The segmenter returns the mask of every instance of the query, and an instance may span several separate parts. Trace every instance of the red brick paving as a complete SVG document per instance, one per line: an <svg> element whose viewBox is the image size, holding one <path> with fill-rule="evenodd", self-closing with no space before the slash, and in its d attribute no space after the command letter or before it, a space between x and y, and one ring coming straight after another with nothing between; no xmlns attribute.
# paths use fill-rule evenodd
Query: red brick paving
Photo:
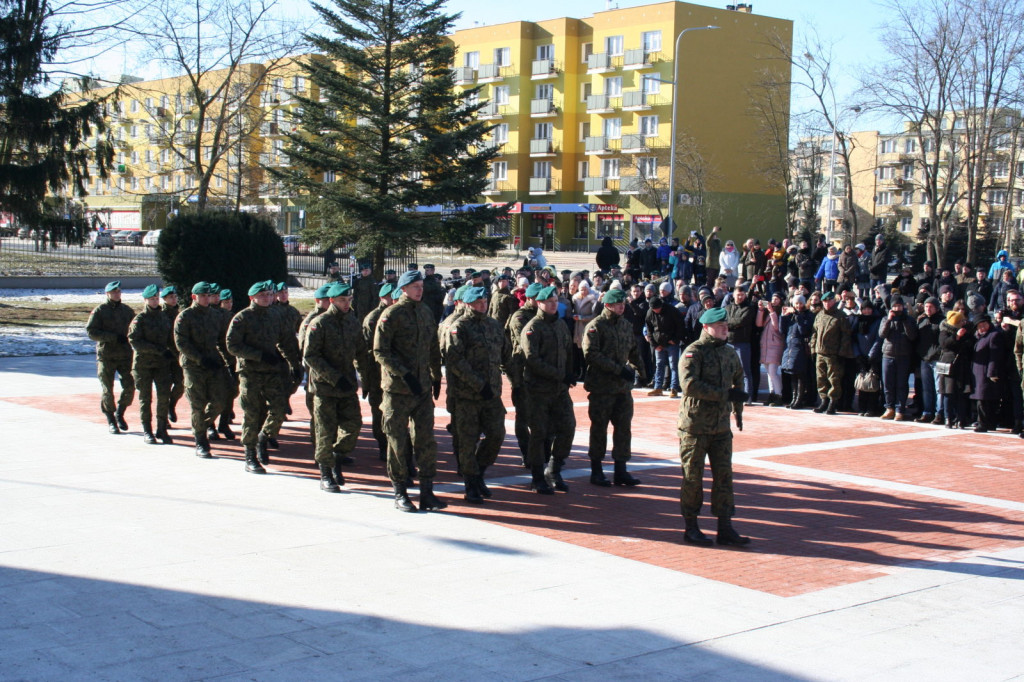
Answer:
<svg viewBox="0 0 1024 682"><path fill-rule="evenodd" d="M571 492L550 498L527 492L525 485L494 487L495 499L482 506L467 505L457 494L447 494L451 512L673 570L787 597L882 576L889 568L922 561L943 562L1024 544L1024 514L877 488L847 485L812 476L795 476L742 465L736 466L737 528L754 539L749 549L697 548L682 544L678 499L679 478L675 421L679 402L667 399L636 404L634 436L658 447L654 452L637 451L644 461L665 460L665 467L637 472L644 485L634 489L593 487L584 478L569 480ZM1011 439L972 435L776 456L767 459L830 472L848 473L1024 502L1020 445ZM747 410L745 432L735 434L736 451L922 431L922 427L869 420L830 418L809 413L759 407ZM280 433L281 450L271 452L272 470L306 477L315 485L316 474L306 428L288 425ZM389 485L367 425L354 454L358 463L346 471L347 489L380 491ZM96 394L6 399L103 425ZM458 483L444 416L436 419L439 453L439 483ZM497 464L487 474L492 479L526 474L511 432ZM243 459L238 440L213 443L216 456ZM175 437L190 448L186 403L182 401ZM302 393L292 398L294 421L308 419ZM585 405L575 409L578 430L585 435L590 428ZM586 468L585 452L576 447L569 467ZM138 433L137 404L127 417L133 433ZM573 401L585 402L587 393L580 386L573 390ZM705 517L705 531L714 532L714 520ZM382 502L382 513L392 513L388 502Z"/></svg>

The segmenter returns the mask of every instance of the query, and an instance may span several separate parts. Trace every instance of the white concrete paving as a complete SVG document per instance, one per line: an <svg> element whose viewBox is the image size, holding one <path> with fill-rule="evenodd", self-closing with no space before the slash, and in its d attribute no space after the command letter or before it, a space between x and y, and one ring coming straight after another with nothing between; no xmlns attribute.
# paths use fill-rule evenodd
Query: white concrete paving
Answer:
<svg viewBox="0 0 1024 682"><path fill-rule="evenodd" d="M0 680L98 679L103 680L352 680L410 676L418 680L613 680L619 679L812 680L1007 680L1024 676L1024 549L986 554L961 561L885 569L887 576L788 599L625 559L453 514L400 514L376 490L325 496L313 480L281 475L247 476L236 460L198 461L188 448L145 446L137 436L111 437L100 427L0 399ZM86 393L95 390L91 357L0 359L0 397Z"/></svg>

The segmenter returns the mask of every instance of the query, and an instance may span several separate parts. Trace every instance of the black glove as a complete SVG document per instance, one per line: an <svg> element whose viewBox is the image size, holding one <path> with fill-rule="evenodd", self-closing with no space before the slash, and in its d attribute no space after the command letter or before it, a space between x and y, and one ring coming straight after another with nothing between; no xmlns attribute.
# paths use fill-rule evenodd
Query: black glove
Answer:
<svg viewBox="0 0 1024 682"><path fill-rule="evenodd" d="M488 383L483 386L480 392L481 396L484 400L490 400L494 397L494 393L489 383Z"/></svg>
<svg viewBox="0 0 1024 682"><path fill-rule="evenodd" d="M629 366L625 366L620 370L619 375L623 380L633 383L636 379L636 375L634 371Z"/></svg>
<svg viewBox="0 0 1024 682"><path fill-rule="evenodd" d="M129 340L127 336L128 335L121 334L117 335L117 342L120 344L128 344Z"/></svg>
<svg viewBox="0 0 1024 682"><path fill-rule="evenodd" d="M735 388L730 388L728 392L728 401L733 402L745 402L749 397L747 393L741 389Z"/></svg>
<svg viewBox="0 0 1024 682"><path fill-rule="evenodd" d="M221 369L223 365L218 359L211 356L203 356L201 359L201 364L205 369L212 370L217 370Z"/></svg>
<svg viewBox="0 0 1024 682"><path fill-rule="evenodd" d="M351 383L343 374L338 380L335 385L337 389L348 392L354 388Z"/></svg>
<svg viewBox="0 0 1024 682"><path fill-rule="evenodd" d="M171 359L174 357L173 352L169 349L165 349L162 354L163 358L166 359Z"/></svg>
<svg viewBox="0 0 1024 682"><path fill-rule="evenodd" d="M742 432L743 430L743 421L741 413L735 413L735 418L737 429Z"/></svg>
<svg viewBox="0 0 1024 682"><path fill-rule="evenodd" d="M570 387L574 387L577 385L577 381L576 377L572 374L566 374L563 381L566 385Z"/></svg>
<svg viewBox="0 0 1024 682"><path fill-rule="evenodd" d="M281 363L282 359L283 359L279 352L276 351L272 352L261 352L261 361L272 366L275 366Z"/></svg>
<svg viewBox="0 0 1024 682"><path fill-rule="evenodd" d="M441 389L441 381L439 380L432 383L432 394L434 399L437 400L439 397Z"/></svg>
<svg viewBox="0 0 1024 682"><path fill-rule="evenodd" d="M522 391L521 387L512 387L512 399L513 403L517 403L520 399Z"/></svg>
<svg viewBox="0 0 1024 682"><path fill-rule="evenodd" d="M364 385L362 389L362 398L363 400L367 400L369 396L369 392L367 387Z"/></svg>
<svg viewBox="0 0 1024 682"><path fill-rule="evenodd" d="M411 373L406 373L403 377L403 379L409 388L413 395L418 396L422 394L423 388L417 378Z"/></svg>

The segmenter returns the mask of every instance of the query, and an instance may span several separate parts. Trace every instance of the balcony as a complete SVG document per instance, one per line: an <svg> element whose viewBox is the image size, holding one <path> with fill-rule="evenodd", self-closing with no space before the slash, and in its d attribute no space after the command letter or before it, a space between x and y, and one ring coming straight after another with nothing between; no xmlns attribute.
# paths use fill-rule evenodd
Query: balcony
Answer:
<svg viewBox="0 0 1024 682"><path fill-rule="evenodd" d="M644 178L640 176L624 176L620 178L620 193L627 195L635 195L640 194L643 189Z"/></svg>
<svg viewBox="0 0 1024 682"><path fill-rule="evenodd" d="M595 136L591 137L587 137L585 141L585 150L587 154L602 155L615 153L620 141L616 139L603 136Z"/></svg>
<svg viewBox="0 0 1024 682"><path fill-rule="evenodd" d="M530 142L530 157L542 157L553 156L558 152L555 146L552 139L540 138L542 139L532 139Z"/></svg>
<svg viewBox="0 0 1024 682"><path fill-rule="evenodd" d="M477 120L495 120L500 119L505 115L505 111L507 108L507 104L500 104L493 102L489 102L477 112Z"/></svg>
<svg viewBox="0 0 1024 682"><path fill-rule="evenodd" d="M884 178L880 178L878 181L879 186L883 188L896 189L901 189L905 182L904 178L897 176L898 177Z"/></svg>
<svg viewBox="0 0 1024 682"><path fill-rule="evenodd" d="M531 118L539 118L553 116L557 115L557 108L553 100L549 99L533 99L531 102Z"/></svg>
<svg viewBox="0 0 1024 682"><path fill-rule="evenodd" d="M555 184L551 177L530 177L529 194L534 195L547 195L554 194L556 190Z"/></svg>
<svg viewBox="0 0 1024 682"><path fill-rule="evenodd" d="M602 95L589 95L587 98L587 113L591 114L614 113L616 109L621 103L621 97L604 94Z"/></svg>
<svg viewBox="0 0 1024 682"><path fill-rule="evenodd" d="M503 192L512 191L515 189L513 184L504 179L496 179L490 178L486 187L481 193L486 196L499 194Z"/></svg>
<svg viewBox="0 0 1024 682"><path fill-rule="evenodd" d="M597 74L611 72L617 69L621 62L622 57L614 57L608 53L599 53L589 55L587 61L587 74Z"/></svg>
<svg viewBox="0 0 1024 682"><path fill-rule="evenodd" d="M265 122L260 125L260 133L262 136L279 135L280 133L280 127L278 123L274 122Z"/></svg>
<svg viewBox="0 0 1024 682"><path fill-rule="evenodd" d="M661 51L646 51L642 48L626 49L623 60L623 68L626 70L643 70L652 68L655 63L661 60Z"/></svg>
<svg viewBox="0 0 1024 682"><path fill-rule="evenodd" d="M472 67L458 67L452 69L452 72L455 85L469 85L474 83L476 76L476 70Z"/></svg>
<svg viewBox="0 0 1024 682"><path fill-rule="evenodd" d="M259 158L260 166L281 167L291 166L289 157L283 153L260 153Z"/></svg>
<svg viewBox="0 0 1024 682"><path fill-rule="evenodd" d="M504 80L507 74L511 69L510 65L488 64L480 66L477 71L477 83L491 83L500 82Z"/></svg>
<svg viewBox="0 0 1024 682"><path fill-rule="evenodd" d="M557 77L557 68L553 59L541 59L539 60L534 60L531 65L531 80L540 80Z"/></svg>
<svg viewBox="0 0 1024 682"><path fill-rule="evenodd" d="M640 134L629 134L623 135L621 147L624 154L649 153L652 148L665 146L665 144L658 138L639 133Z"/></svg>
<svg viewBox="0 0 1024 682"><path fill-rule="evenodd" d="M584 192L590 194L603 194L616 191L619 180L618 178L594 177L584 178Z"/></svg>
<svg viewBox="0 0 1024 682"><path fill-rule="evenodd" d="M638 90L623 92L622 105L623 111L644 111L649 110L654 106L660 106L666 103L662 97L656 93L649 93Z"/></svg>

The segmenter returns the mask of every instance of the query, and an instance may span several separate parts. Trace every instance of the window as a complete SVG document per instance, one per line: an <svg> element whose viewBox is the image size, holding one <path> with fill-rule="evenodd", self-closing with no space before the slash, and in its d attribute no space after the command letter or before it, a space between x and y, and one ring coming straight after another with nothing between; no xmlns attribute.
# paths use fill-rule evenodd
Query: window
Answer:
<svg viewBox="0 0 1024 682"><path fill-rule="evenodd" d="M903 193L901 204L905 206L912 206L913 197L913 193L908 191Z"/></svg>
<svg viewBox="0 0 1024 682"><path fill-rule="evenodd" d="M935 143L933 139L926 139L922 141L922 151L926 153L934 152L935 148Z"/></svg>
<svg viewBox="0 0 1024 682"><path fill-rule="evenodd" d="M916 153L917 149L917 141L912 138L907 138L904 142L904 152L908 154L912 153Z"/></svg>
<svg viewBox="0 0 1024 682"><path fill-rule="evenodd" d="M164 108L169 108L170 104L170 99L168 95L164 95L162 96L161 97L161 102L160 106Z"/></svg>
<svg viewBox="0 0 1024 682"><path fill-rule="evenodd" d="M535 213L531 215L531 236L536 237L542 237L548 220L548 214L541 214Z"/></svg>
<svg viewBox="0 0 1024 682"><path fill-rule="evenodd" d="M912 217L905 217L900 219L900 232L910 232L912 225Z"/></svg>
<svg viewBox="0 0 1024 682"><path fill-rule="evenodd" d="M498 86L494 88L494 95L493 100L495 104L502 105L507 105L509 101L510 90L509 86Z"/></svg>
<svg viewBox="0 0 1024 682"><path fill-rule="evenodd" d="M1014 218L1014 227L1017 232L1024 231L1024 218Z"/></svg>
<svg viewBox="0 0 1024 682"><path fill-rule="evenodd" d="M550 44L547 45L538 45L536 51L536 56L537 60L554 60L554 46Z"/></svg>
<svg viewBox="0 0 1024 682"><path fill-rule="evenodd" d="M646 137L656 137L658 133L658 116L655 115L651 116L642 116L639 120L640 134Z"/></svg>
<svg viewBox="0 0 1024 682"><path fill-rule="evenodd" d="M510 66L511 62L510 53L510 48L508 47L494 48L494 64L499 67L503 67Z"/></svg>
<svg viewBox="0 0 1024 682"><path fill-rule="evenodd" d="M624 43L623 36L619 35L620 36L610 36L605 38L605 52L612 56L622 56L624 53Z"/></svg>
<svg viewBox="0 0 1024 682"><path fill-rule="evenodd" d="M913 164L905 164L902 169L902 175L903 179L908 180L913 179L914 173L914 168Z"/></svg>
<svg viewBox="0 0 1024 682"><path fill-rule="evenodd" d="M610 118L604 120L604 136L610 139L621 139L621 118Z"/></svg>
<svg viewBox="0 0 1024 682"><path fill-rule="evenodd" d="M649 94L656 94L660 92L660 81L658 76L654 75L645 75L642 80L642 92Z"/></svg>
<svg viewBox="0 0 1024 682"><path fill-rule="evenodd" d="M305 90L305 78L302 76L294 76L292 81L293 89L298 92L301 92Z"/></svg>
<svg viewBox="0 0 1024 682"><path fill-rule="evenodd" d="M581 122L579 125L579 141L584 142L586 138L590 137L591 131L591 125L589 121L585 122Z"/></svg>
<svg viewBox="0 0 1024 682"><path fill-rule="evenodd" d="M535 87L535 99L540 100L553 100L554 89L552 84L540 84Z"/></svg>
<svg viewBox="0 0 1024 682"><path fill-rule="evenodd" d="M145 100L145 107L147 111L152 110L153 104L153 98L149 97L148 96Z"/></svg>
<svg viewBox="0 0 1024 682"><path fill-rule="evenodd" d="M1018 162L1016 168L1016 177L1020 177L1024 176L1024 162Z"/></svg>
<svg viewBox="0 0 1024 682"><path fill-rule="evenodd" d="M657 161L656 157L641 157L637 159L638 176L646 178L657 178Z"/></svg>
<svg viewBox="0 0 1024 682"><path fill-rule="evenodd" d="M662 51L662 40L661 31L650 31L642 33L642 45L645 54Z"/></svg>
<svg viewBox="0 0 1024 682"><path fill-rule="evenodd" d="M894 176L894 168L890 166L886 166L878 169L878 177L881 179L892 179Z"/></svg>
<svg viewBox="0 0 1024 682"><path fill-rule="evenodd" d="M994 162L989 165L989 169L990 175L994 178L1004 178L1009 176L1009 164L1003 160L999 162Z"/></svg>
<svg viewBox="0 0 1024 682"><path fill-rule="evenodd" d="M588 63L589 58L593 53L593 43L588 43L581 44L581 62L585 64Z"/></svg>
<svg viewBox="0 0 1024 682"><path fill-rule="evenodd" d="M472 51L464 54L464 67L467 67L475 69L479 67L479 51Z"/></svg>
<svg viewBox="0 0 1024 682"><path fill-rule="evenodd" d="M497 181L503 181L507 180L508 163L505 161L496 161L491 164L491 177Z"/></svg>
<svg viewBox="0 0 1024 682"><path fill-rule="evenodd" d="M881 205L892 205L892 193L887 191L884 192L879 192L876 198L876 204Z"/></svg>
<svg viewBox="0 0 1024 682"><path fill-rule="evenodd" d="M130 102L129 109L131 113L136 113L138 110L138 101L136 100L131 100Z"/></svg>
<svg viewBox="0 0 1024 682"><path fill-rule="evenodd" d="M619 178L619 167L620 169L619 159L602 159L601 164L601 177L605 178L614 179Z"/></svg>
<svg viewBox="0 0 1024 682"><path fill-rule="evenodd" d="M134 176L130 178L130 187L133 191L138 189L138 178Z"/></svg>
<svg viewBox="0 0 1024 682"><path fill-rule="evenodd" d="M615 77L613 78L606 78L604 81L604 94L608 96L621 96L622 92L622 81L621 77Z"/></svg>
<svg viewBox="0 0 1024 682"><path fill-rule="evenodd" d="M139 159L139 155L138 151L132 151L131 154L131 163L136 164L138 163Z"/></svg>
<svg viewBox="0 0 1024 682"><path fill-rule="evenodd" d="M575 213L574 230L574 239L587 239L589 232L589 215L585 213Z"/></svg>
<svg viewBox="0 0 1024 682"><path fill-rule="evenodd" d="M537 123L534 128L534 139L545 139L549 140L553 139L553 124L549 123Z"/></svg>
<svg viewBox="0 0 1024 682"><path fill-rule="evenodd" d="M884 154L888 153L892 153L896 151L896 139L889 139L887 140L882 140L880 144L880 153Z"/></svg>
<svg viewBox="0 0 1024 682"><path fill-rule="evenodd" d="M928 203L928 193L926 192L921 192L920 195L919 203L922 205L927 205Z"/></svg>
<svg viewBox="0 0 1024 682"><path fill-rule="evenodd" d="M547 161L533 162L533 173L532 177L537 178L551 178L551 171L552 167L551 162Z"/></svg>
<svg viewBox="0 0 1024 682"><path fill-rule="evenodd" d="M1014 191L1014 204L1019 207L1024 201L1024 190L1018 189Z"/></svg>
<svg viewBox="0 0 1024 682"><path fill-rule="evenodd" d="M144 153L144 159L147 163L152 161L152 150L148 149L146 149Z"/></svg>
<svg viewBox="0 0 1024 682"><path fill-rule="evenodd" d="M580 161L578 165L578 179L583 180L590 177L590 161Z"/></svg>
<svg viewBox="0 0 1024 682"><path fill-rule="evenodd" d="M628 224L622 214L600 214L597 216L596 229L596 238L601 239L607 236L615 240L624 240Z"/></svg>
<svg viewBox="0 0 1024 682"><path fill-rule="evenodd" d="M1005 205L1007 194L1006 190L989 190L988 195L989 203L993 205Z"/></svg>
<svg viewBox="0 0 1024 682"><path fill-rule="evenodd" d="M332 183L336 181L336 172L332 170L324 172L323 182L328 183Z"/></svg>
<svg viewBox="0 0 1024 682"><path fill-rule="evenodd" d="M130 128L130 137L134 138L138 136L138 126L136 125L131 125Z"/></svg>
<svg viewBox="0 0 1024 682"><path fill-rule="evenodd" d="M160 161L163 163L168 163L170 154L168 149L162 149L160 153Z"/></svg>
<svg viewBox="0 0 1024 682"><path fill-rule="evenodd" d="M581 84L581 102L586 102L589 97L592 93L592 82L586 82Z"/></svg>
<svg viewBox="0 0 1024 682"><path fill-rule="evenodd" d="M503 144L508 142L508 123L497 124L493 129L492 136L494 141L499 144Z"/></svg>

